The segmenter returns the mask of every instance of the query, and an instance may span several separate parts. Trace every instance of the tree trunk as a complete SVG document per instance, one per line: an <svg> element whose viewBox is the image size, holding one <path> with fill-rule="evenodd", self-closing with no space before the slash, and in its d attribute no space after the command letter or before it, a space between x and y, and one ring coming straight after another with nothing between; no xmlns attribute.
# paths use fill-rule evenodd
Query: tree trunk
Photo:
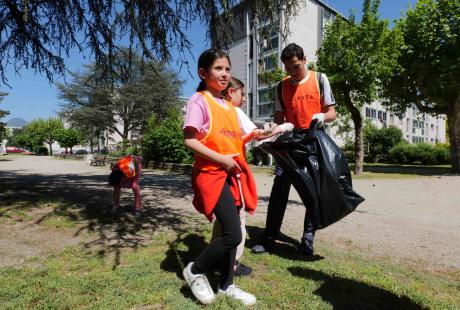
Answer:
<svg viewBox="0 0 460 310"><path fill-rule="evenodd" d="M354 125L355 131L355 141L354 145L355 159L354 174L357 175L363 172L364 149L363 142L363 123L361 113L359 109L354 106L349 95L347 95L345 99L345 103L348 110L350 111Z"/></svg>
<svg viewBox="0 0 460 310"><path fill-rule="evenodd" d="M48 143L49 147L49 156L52 156L53 154L52 147L52 143Z"/></svg>
<svg viewBox="0 0 460 310"><path fill-rule="evenodd" d="M454 173L460 173L460 95L459 93L454 104L449 105L447 117L448 122L448 126L450 147L451 157L452 169Z"/></svg>

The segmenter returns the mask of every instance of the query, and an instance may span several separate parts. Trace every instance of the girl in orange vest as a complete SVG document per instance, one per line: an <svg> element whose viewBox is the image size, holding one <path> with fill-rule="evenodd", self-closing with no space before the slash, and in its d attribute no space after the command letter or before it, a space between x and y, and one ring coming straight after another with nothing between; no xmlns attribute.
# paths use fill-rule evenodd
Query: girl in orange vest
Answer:
<svg viewBox="0 0 460 310"><path fill-rule="evenodd" d="M240 107L245 103L245 86L243 82L236 77L232 76L228 85L223 94L227 101L231 102L237 113L238 121L242 135L243 142L246 143L254 139L257 140L262 140L273 137L285 132L292 131L293 125L289 123L285 123L277 126L271 131L267 131L260 129L251 121ZM244 210L240 210L241 229L242 235L242 242L237 246L234 272L234 276L246 276L252 273L252 268L249 267L240 262L244 250L246 233L245 222L246 216ZM222 236L222 226L218 220L215 220L214 222L211 240ZM243 154L246 152L245 147L243 147Z"/></svg>
<svg viewBox="0 0 460 310"><path fill-rule="evenodd" d="M205 274L217 265L220 273L218 293L241 301L246 305L252 305L256 303L256 298L233 284L233 278L236 250L242 239L239 207L243 206L248 213L253 213L257 205L257 197L254 180L242 152L243 148L243 142L236 112L231 103L222 98L222 92L229 83L231 66L229 56L220 50L210 49L201 54L198 61L198 72L201 82L196 93L188 100L184 128L184 144L195 153L195 159L192 175L192 185L194 192L193 206L211 221L215 216L223 226L223 236L214 239L200 254L195 260L187 265L183 272L184 277L196 298L203 304L208 304L214 301L215 295Z"/></svg>
<svg viewBox="0 0 460 310"><path fill-rule="evenodd" d="M112 167L112 171L109 177L109 184L114 187L114 195L113 193L114 204L111 210L112 215L116 215L119 205L121 188L127 188L132 189L134 196L134 213L136 216L140 216L141 203L140 202L140 191L139 180L141 172L143 165L143 158L140 156L129 155L122 158Z"/></svg>

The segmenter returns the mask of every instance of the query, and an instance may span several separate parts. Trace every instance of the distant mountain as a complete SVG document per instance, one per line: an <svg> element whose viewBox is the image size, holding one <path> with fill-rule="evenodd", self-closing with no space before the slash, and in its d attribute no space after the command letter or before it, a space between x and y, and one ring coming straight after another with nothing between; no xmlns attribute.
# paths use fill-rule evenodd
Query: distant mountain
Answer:
<svg viewBox="0 0 460 310"><path fill-rule="evenodd" d="M9 119L6 123L6 127L23 127L28 124L28 122L21 118L11 118L13 119Z"/></svg>

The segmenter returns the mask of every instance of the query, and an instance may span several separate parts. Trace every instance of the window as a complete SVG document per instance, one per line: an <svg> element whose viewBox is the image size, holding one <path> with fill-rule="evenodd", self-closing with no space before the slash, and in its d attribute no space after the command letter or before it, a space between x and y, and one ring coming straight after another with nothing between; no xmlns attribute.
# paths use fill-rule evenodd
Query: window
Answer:
<svg viewBox="0 0 460 310"><path fill-rule="evenodd" d="M261 105L258 105L257 107L258 113L258 117L263 116L270 116L272 112L272 105L270 104L265 104Z"/></svg>
<svg viewBox="0 0 460 310"><path fill-rule="evenodd" d="M321 11L322 11L322 17L321 15L322 20L321 25L321 33L322 37L324 37L327 24L331 23L333 22L335 18L334 14L332 14L332 12L327 9L323 7Z"/></svg>
<svg viewBox="0 0 460 310"><path fill-rule="evenodd" d="M366 107L366 117L369 118L376 119L377 117L377 111L375 109L369 108Z"/></svg>
<svg viewBox="0 0 460 310"><path fill-rule="evenodd" d="M271 70L275 68L277 64L277 53L274 54L269 56L268 56L264 58L264 64L265 70Z"/></svg>
<svg viewBox="0 0 460 310"><path fill-rule="evenodd" d="M268 89L261 89L263 90L259 90L258 93L259 98L258 99L258 105L260 105L268 103L271 101L270 90Z"/></svg>
<svg viewBox="0 0 460 310"><path fill-rule="evenodd" d="M264 116L270 116L272 112L273 106L272 101L272 97L270 89L266 88L258 91L258 97L257 112L257 117Z"/></svg>

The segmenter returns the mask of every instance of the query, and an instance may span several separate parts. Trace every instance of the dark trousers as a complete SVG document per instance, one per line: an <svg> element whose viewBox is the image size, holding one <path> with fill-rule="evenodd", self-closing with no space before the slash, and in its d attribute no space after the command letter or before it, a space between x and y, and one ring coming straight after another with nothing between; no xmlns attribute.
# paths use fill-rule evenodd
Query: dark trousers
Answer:
<svg viewBox="0 0 460 310"><path fill-rule="evenodd" d="M237 246L241 243L242 238L240 217L228 184L225 183L220 197L213 212L219 222L222 226L223 232L222 236L214 239L201 253L194 262L194 266L201 274L216 266L219 270L220 274L220 287L223 288L233 284L233 273Z"/></svg>
<svg viewBox="0 0 460 310"><path fill-rule="evenodd" d="M276 239L279 235L288 201L291 184L288 178L279 165L275 166L275 176L269 200L266 222L265 238ZM314 236L314 230L309 212L306 211L304 219L304 229L302 238L313 242Z"/></svg>

